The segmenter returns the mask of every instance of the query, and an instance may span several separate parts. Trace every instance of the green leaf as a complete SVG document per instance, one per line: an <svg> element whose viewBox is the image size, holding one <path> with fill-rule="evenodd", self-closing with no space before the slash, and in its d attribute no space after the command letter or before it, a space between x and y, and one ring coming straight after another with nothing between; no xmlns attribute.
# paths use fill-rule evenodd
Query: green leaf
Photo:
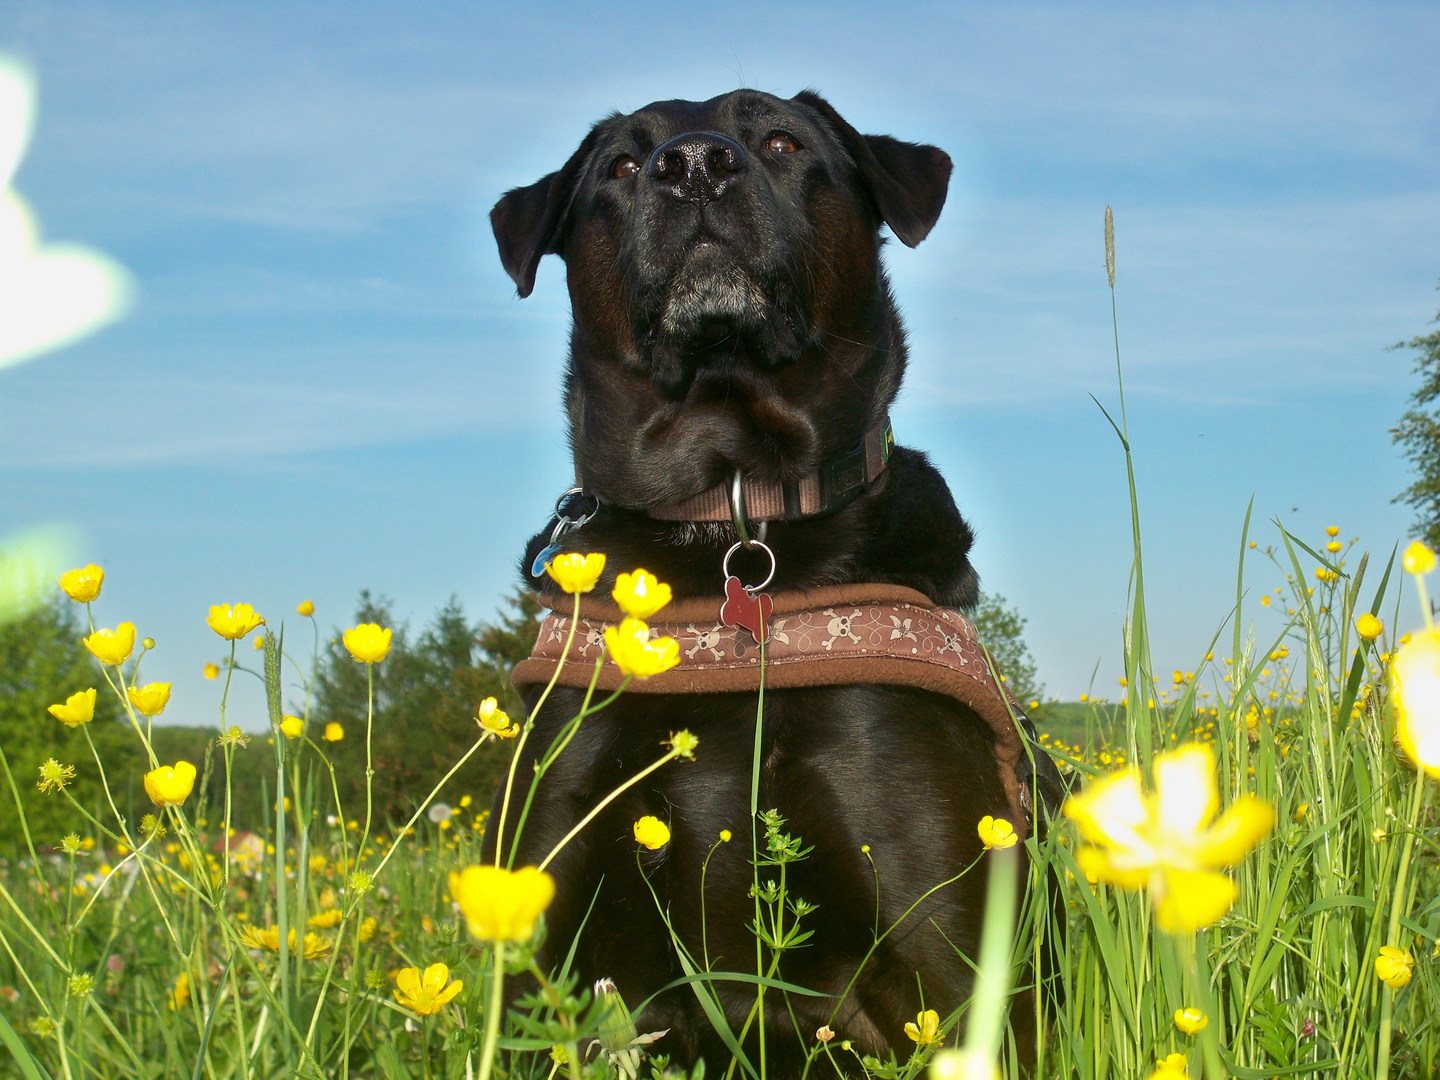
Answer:
<svg viewBox="0 0 1440 1080"><path fill-rule="evenodd" d="M1268 1080L1273 1077L1303 1075L1334 1068L1339 1064L1338 1059L1328 1059L1275 1069L1259 1069L1243 1067L1230 1060L1222 1052L1221 1058L1226 1068L1239 1080Z"/></svg>
<svg viewBox="0 0 1440 1080"><path fill-rule="evenodd" d="M26 1080L50 1080L49 1074L32 1057L18 1035L6 1020L4 1014L0 1011L0 1039L10 1051Z"/></svg>

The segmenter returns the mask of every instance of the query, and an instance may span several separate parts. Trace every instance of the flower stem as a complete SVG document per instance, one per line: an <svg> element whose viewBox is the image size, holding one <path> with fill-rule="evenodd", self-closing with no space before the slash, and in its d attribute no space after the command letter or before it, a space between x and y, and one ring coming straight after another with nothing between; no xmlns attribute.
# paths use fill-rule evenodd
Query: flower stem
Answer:
<svg viewBox="0 0 1440 1080"><path fill-rule="evenodd" d="M1425 788L1425 772L1417 769L1409 814L1407 820L1408 829L1401 840L1401 851L1392 900L1389 925L1386 941L1389 946L1398 946L1400 925L1406 898L1406 882L1416 826ZM1388 1078L1392 1036L1393 1009L1395 990L1386 983L1381 993L1381 1010L1376 1069L1377 1080ZM1429 606L1427 601L1424 605L1428 624L1429 620ZM1422 584L1422 602L1424 597Z"/></svg>
<svg viewBox="0 0 1440 1080"><path fill-rule="evenodd" d="M409 833L414 824L449 780L491 735L486 731L472 746L439 781L392 842L384 857L378 865L372 876L373 881L378 882L380 874L391 857ZM361 853L357 852L357 865Z"/></svg>
<svg viewBox="0 0 1440 1080"><path fill-rule="evenodd" d="M499 1028L500 1016L503 1004L504 952L506 944L502 941L493 942L494 955L494 971L482 1053L481 1067L478 1080L489 1080L494 1059Z"/></svg>
<svg viewBox="0 0 1440 1080"><path fill-rule="evenodd" d="M604 651L597 660L595 672L581 710L560 732L537 766L524 804L516 824L506 867L513 869L521 836L540 783L549 769L575 736L582 721L591 714L601 711L617 698L630 683L632 676L627 675L616 690L596 706L590 707L589 702L597 682L604 656Z"/></svg>
<svg viewBox="0 0 1440 1080"><path fill-rule="evenodd" d="M544 870L566 845L577 835L608 805L622 793L670 761L680 756L682 751L672 748L669 752L614 789L562 838L539 865L539 869Z"/></svg>
<svg viewBox="0 0 1440 1080"><path fill-rule="evenodd" d="M366 743L366 815L365 824L360 841L357 847L357 864L363 855L372 825L373 805L373 774L372 743L374 700L374 688L373 684L374 664L367 664L367 720Z"/></svg>
<svg viewBox="0 0 1440 1080"><path fill-rule="evenodd" d="M556 683L573 644L580 611L580 595L577 591L570 627L565 646L548 683L529 714L514 751L507 775L506 784L496 831L496 866L501 867L504 849L504 829L512 792L516 768L529 734L535 723L539 713Z"/></svg>

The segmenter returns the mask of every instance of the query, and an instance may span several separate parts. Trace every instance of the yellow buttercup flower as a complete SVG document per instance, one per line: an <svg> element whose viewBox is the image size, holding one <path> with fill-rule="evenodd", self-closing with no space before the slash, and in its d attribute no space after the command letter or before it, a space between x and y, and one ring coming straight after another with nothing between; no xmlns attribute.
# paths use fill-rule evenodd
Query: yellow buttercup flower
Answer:
<svg viewBox="0 0 1440 1080"><path fill-rule="evenodd" d="M338 909L331 909L317 914L308 920L308 925L317 929L330 929L338 925L343 919L343 913Z"/></svg>
<svg viewBox="0 0 1440 1080"><path fill-rule="evenodd" d="M136 630L134 624L129 622L122 622L113 630L101 628L81 640L87 649L103 664L118 666L126 661L133 651L136 638Z"/></svg>
<svg viewBox="0 0 1440 1080"><path fill-rule="evenodd" d="M278 927L272 926L262 928L247 926L241 929L239 935L242 942L246 947L266 950L275 953L279 952L279 934ZM305 935L303 943L305 959L313 959L328 955L331 943L318 934L311 932ZM287 935L287 944L292 953L297 949L296 929L290 928Z"/></svg>
<svg viewBox="0 0 1440 1080"><path fill-rule="evenodd" d="M1363 613L1356 621L1357 632L1361 638L1367 641L1372 641L1382 633L1384 628L1382 622L1371 613Z"/></svg>
<svg viewBox="0 0 1440 1080"><path fill-rule="evenodd" d="M1193 1036L1205 1028L1208 1024L1208 1018L1199 1008L1187 1007L1176 1011L1173 1017L1175 1026L1184 1034Z"/></svg>
<svg viewBox="0 0 1440 1080"><path fill-rule="evenodd" d="M592 591L605 566L606 558L603 553L567 553L558 555L545 565L546 573L567 593L575 595Z"/></svg>
<svg viewBox="0 0 1440 1080"><path fill-rule="evenodd" d="M280 726L282 734L289 738L298 738L303 734L305 726L304 722L301 718L291 715L284 715Z"/></svg>
<svg viewBox="0 0 1440 1080"><path fill-rule="evenodd" d="M278 928L273 926L264 928L246 925L240 929L239 936L243 944L250 948L264 949L274 952L278 952L279 944L279 935Z"/></svg>
<svg viewBox="0 0 1440 1080"><path fill-rule="evenodd" d="M1341 551L1343 546L1342 543L1337 540L1332 540L1326 544L1326 550L1331 553L1337 553Z"/></svg>
<svg viewBox="0 0 1440 1080"><path fill-rule="evenodd" d="M182 972L176 979L168 996L169 1007L173 1012L184 1008L191 998L191 986L188 973Z"/></svg>
<svg viewBox="0 0 1440 1080"><path fill-rule="evenodd" d="M1157 1062L1157 1067L1147 1080L1188 1080L1188 1075L1186 1057L1183 1053L1171 1053L1165 1058Z"/></svg>
<svg viewBox="0 0 1440 1080"><path fill-rule="evenodd" d="M1067 799L1063 809L1093 846L1081 849L1076 857L1086 874L1128 890L1148 888L1158 925L1169 933L1184 933L1212 924L1229 910L1236 896L1236 884L1217 869L1237 863L1274 827L1274 808L1252 795L1241 796L1215 821L1219 805L1213 752L1207 744L1190 744L1154 759L1155 792L1144 793L1139 768L1132 767L1092 782L1084 791Z"/></svg>
<svg viewBox="0 0 1440 1080"><path fill-rule="evenodd" d="M190 763L181 759L173 766L161 766L147 773L144 778L144 786L148 795L157 806L180 806L192 792L196 776L196 768Z"/></svg>
<svg viewBox="0 0 1440 1080"><path fill-rule="evenodd" d="M313 602L307 599L301 602L296 609L298 614L304 617L309 617L313 615L314 609Z"/></svg>
<svg viewBox="0 0 1440 1080"><path fill-rule="evenodd" d="M1424 629L1414 632L1410 641L1399 649L1390 668L1390 683L1396 710L1396 734L1403 750L1422 770L1440 779L1440 629Z"/></svg>
<svg viewBox="0 0 1440 1080"><path fill-rule="evenodd" d="M980 838L986 849L1007 849L1014 846L1018 841L1018 837L1009 821L986 815L980 819L977 829Z"/></svg>
<svg viewBox="0 0 1440 1080"><path fill-rule="evenodd" d="M253 651L262 651L264 647L264 637L258 634L253 640Z"/></svg>
<svg viewBox="0 0 1440 1080"><path fill-rule="evenodd" d="M373 623L363 623L344 631L343 642L346 649L356 661L369 664L377 663L384 660L391 648L392 630Z"/></svg>
<svg viewBox="0 0 1440 1080"><path fill-rule="evenodd" d="M604 634L606 647L612 660L623 674L643 679L669 670L680 662L678 643L673 638L663 637L652 640L647 624L638 618L627 617L616 627L607 627Z"/></svg>
<svg viewBox="0 0 1440 1080"><path fill-rule="evenodd" d="M534 867L525 867L515 871L488 865L467 867L459 873L450 873L448 890L465 917L471 934L480 940L525 942L532 936L537 920L553 900L555 889L554 880L549 874Z"/></svg>
<svg viewBox="0 0 1440 1080"><path fill-rule="evenodd" d="M341 724L335 722L331 722L326 725L323 736L326 741L333 742L337 742L343 740L344 736L344 730Z"/></svg>
<svg viewBox="0 0 1440 1080"><path fill-rule="evenodd" d="M637 820L634 824L633 829L634 838L638 843L651 850L656 850L669 843L671 836L670 831L666 823L651 815L646 815Z"/></svg>
<svg viewBox="0 0 1440 1080"><path fill-rule="evenodd" d="M69 598L78 603L88 603L97 599L100 594L105 572L100 566L92 563L77 569L73 569L62 574L59 579L60 586Z"/></svg>
<svg viewBox="0 0 1440 1080"><path fill-rule="evenodd" d="M1376 976L1393 989L1401 989L1411 981L1414 965L1413 955L1408 951L1389 946L1380 947L1375 963Z"/></svg>
<svg viewBox="0 0 1440 1080"><path fill-rule="evenodd" d="M477 722L486 731L498 738L507 739L517 737L520 731L520 724L512 722L507 714L498 708L498 703L495 697L487 697L479 706L477 712Z"/></svg>
<svg viewBox="0 0 1440 1080"><path fill-rule="evenodd" d="M1436 563L1436 554L1423 542L1419 540L1413 540L1407 547L1402 557L1402 566L1407 573L1418 576L1427 575L1435 569Z"/></svg>
<svg viewBox="0 0 1440 1080"><path fill-rule="evenodd" d="M1330 526L1325 528L1326 535L1332 538L1338 537L1339 531L1340 531L1338 526Z"/></svg>
<svg viewBox="0 0 1440 1080"><path fill-rule="evenodd" d="M940 1033L938 1012L934 1010L924 1010L917 1015L915 1022L907 1022L904 1026L904 1032L911 1040L921 1047L933 1046L943 1041L943 1037Z"/></svg>
<svg viewBox="0 0 1440 1080"><path fill-rule="evenodd" d="M226 640L239 640L267 621L249 605L241 603L233 605L215 605L210 607L207 622L211 629Z"/></svg>
<svg viewBox="0 0 1440 1080"><path fill-rule="evenodd" d="M220 672L219 666L213 663L206 663L203 669L203 675L205 679L214 681L217 678Z"/></svg>
<svg viewBox="0 0 1440 1080"><path fill-rule="evenodd" d="M49 713L68 727L77 727L90 722L93 718L96 699L96 690L91 688L69 696L63 704L53 704L48 707Z"/></svg>
<svg viewBox="0 0 1440 1080"><path fill-rule="evenodd" d="M661 582L653 575L643 569L638 569L631 573L622 573L617 577L612 596L625 614L640 619L648 619L672 600L672 591L669 585Z"/></svg>
<svg viewBox="0 0 1440 1080"><path fill-rule="evenodd" d="M435 1015L464 989L461 980L449 981L449 968L443 963L437 963L426 968L422 975L418 967L410 967L400 970L396 976L397 989L395 993L396 1000L403 1006L422 1016Z"/></svg>
<svg viewBox="0 0 1440 1080"><path fill-rule="evenodd" d="M166 707L170 698L171 683L154 682L140 688L131 686L126 689L127 697L131 705L143 715L152 717L160 714Z"/></svg>

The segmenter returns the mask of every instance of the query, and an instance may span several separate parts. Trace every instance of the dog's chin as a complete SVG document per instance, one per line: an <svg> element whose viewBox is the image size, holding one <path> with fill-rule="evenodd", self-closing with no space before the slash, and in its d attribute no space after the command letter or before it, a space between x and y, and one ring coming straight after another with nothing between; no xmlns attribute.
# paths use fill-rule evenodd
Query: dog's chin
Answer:
<svg viewBox="0 0 1440 1080"><path fill-rule="evenodd" d="M682 274L671 284L652 329L641 335L642 355L653 383L669 398L683 398L699 378L708 375L727 376L742 365L757 373L770 373L800 358L809 330L803 315L778 300L749 271L733 266L701 274Z"/></svg>
<svg viewBox="0 0 1440 1080"><path fill-rule="evenodd" d="M748 325L762 323L772 305L769 299L746 271L738 267L730 267L715 273L705 274L688 273L680 276L672 286L666 299L658 327L661 336L697 344L718 343L727 331L734 332Z"/></svg>

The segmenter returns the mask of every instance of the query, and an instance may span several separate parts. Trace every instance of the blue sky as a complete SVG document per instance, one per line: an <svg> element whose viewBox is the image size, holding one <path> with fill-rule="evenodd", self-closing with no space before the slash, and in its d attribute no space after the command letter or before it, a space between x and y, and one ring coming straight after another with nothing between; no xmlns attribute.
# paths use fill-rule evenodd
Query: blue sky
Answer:
<svg viewBox="0 0 1440 1080"><path fill-rule="evenodd" d="M1410 512L1390 502L1408 478L1387 434L1413 386L1410 355L1386 347L1428 329L1440 276L1440 9L1432 4L1155 5L539 4L59 4L12 0L0 12L0 49L29 61L40 79L39 125L16 182L50 237L105 249L135 275L139 296L128 319L67 350L0 373L0 534L51 521L79 529L78 557L107 566L103 619L131 619L160 642L146 675L175 681L170 720L210 722L219 690L198 673L220 651L202 622L208 604L245 599L273 618L311 597L325 626L346 625L361 587L384 593L416 628L453 592L474 616L489 615L512 581L515 556L569 476L557 397L568 319L561 263L547 259L533 297L520 302L498 263L485 214L501 192L557 168L596 118L665 97L704 98L745 84L784 94L815 86L858 128L939 144L956 158L950 201L931 238L914 251L890 244L889 266L911 333L912 368L894 419L899 441L931 452L980 538L973 557L985 583L1029 617L1029 642L1052 695L1115 688L1130 552L1123 456L1090 395L1115 403L1114 355L1100 230L1105 204L1116 207L1120 319L1158 665L1191 667L1229 608L1241 518L1253 494L1260 529L1274 516L1311 541L1330 523L1384 552L1408 530ZM1271 589L1280 573L1257 565L1250 586ZM259 695L236 718L259 724Z"/></svg>

